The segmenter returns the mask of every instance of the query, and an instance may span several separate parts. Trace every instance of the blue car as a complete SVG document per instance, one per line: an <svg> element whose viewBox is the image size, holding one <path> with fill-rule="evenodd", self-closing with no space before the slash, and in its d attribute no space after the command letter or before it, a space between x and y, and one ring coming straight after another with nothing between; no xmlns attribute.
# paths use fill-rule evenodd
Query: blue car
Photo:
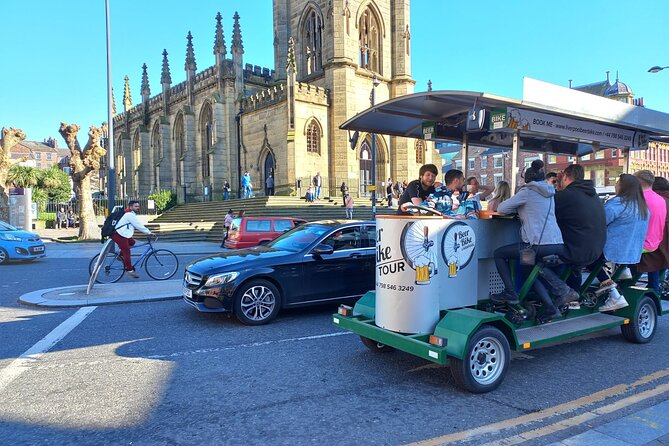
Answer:
<svg viewBox="0 0 669 446"><path fill-rule="evenodd" d="M3 221L0 221L0 264L3 264L10 260L32 260L46 256L46 251L45 246L39 235L25 231L19 230Z"/></svg>

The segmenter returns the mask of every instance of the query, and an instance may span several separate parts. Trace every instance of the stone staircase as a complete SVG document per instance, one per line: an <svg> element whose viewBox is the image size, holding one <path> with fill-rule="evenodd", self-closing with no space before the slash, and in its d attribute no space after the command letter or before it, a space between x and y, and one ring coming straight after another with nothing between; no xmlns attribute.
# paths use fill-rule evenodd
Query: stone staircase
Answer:
<svg viewBox="0 0 669 446"><path fill-rule="evenodd" d="M270 196L243 200L235 199L225 201L190 203L174 207L150 222L147 226L151 231L159 235L161 240L170 241L220 241L223 231L224 218L229 208L234 210L235 216L240 210L244 210L246 216L275 216L296 217L311 221L326 219L345 219L345 213L341 197L324 198L313 203L308 203L302 198L282 196ZM372 216L372 211L370 198L355 198L353 218L361 220L370 220ZM391 215L396 212L396 208L387 208L385 203L377 203L377 215Z"/></svg>

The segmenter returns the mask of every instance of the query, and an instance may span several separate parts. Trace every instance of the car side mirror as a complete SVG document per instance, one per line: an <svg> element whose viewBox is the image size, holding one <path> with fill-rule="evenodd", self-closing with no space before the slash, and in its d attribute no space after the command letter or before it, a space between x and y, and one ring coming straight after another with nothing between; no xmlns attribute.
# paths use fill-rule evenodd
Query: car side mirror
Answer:
<svg viewBox="0 0 669 446"><path fill-rule="evenodd" d="M334 250L332 246L325 244L318 244L312 251L313 254L320 256L333 254Z"/></svg>

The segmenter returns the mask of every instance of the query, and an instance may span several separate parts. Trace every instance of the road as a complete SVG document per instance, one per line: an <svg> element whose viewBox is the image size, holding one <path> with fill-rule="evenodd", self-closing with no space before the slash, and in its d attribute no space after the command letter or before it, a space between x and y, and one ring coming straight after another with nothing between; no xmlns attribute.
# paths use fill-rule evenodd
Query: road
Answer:
<svg viewBox="0 0 669 446"><path fill-rule="evenodd" d="M31 264L12 264L0 267L0 396L0 444L112 444L155 445L172 444L291 445L314 444L359 445L442 444L448 442L463 444L506 443L549 444L669 399L669 318L660 319L656 338L648 345L627 344L617 329L551 347L515 354L504 383L497 391L483 395L466 394L454 387L448 370L403 353L378 354L368 351L355 336L339 330L330 323L334 306L282 312L274 324L249 328L224 315L199 313L179 300L57 310L19 306L15 301L19 295L38 289L86 283L89 258L71 251L67 258L50 257ZM46 344L55 343L46 353L27 354ZM197 256L179 256L182 264Z"/></svg>

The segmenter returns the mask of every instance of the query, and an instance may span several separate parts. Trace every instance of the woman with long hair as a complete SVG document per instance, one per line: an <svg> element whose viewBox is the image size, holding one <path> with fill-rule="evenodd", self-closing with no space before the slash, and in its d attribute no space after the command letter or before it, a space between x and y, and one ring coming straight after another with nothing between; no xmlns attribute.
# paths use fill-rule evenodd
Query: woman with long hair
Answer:
<svg viewBox="0 0 669 446"><path fill-rule="evenodd" d="M607 230L607 238L602 255L605 261L614 263L631 265L636 264L640 261L649 220L650 213L645 200L639 179L634 175L622 174L615 186L616 195L607 201L604 207L606 216ZM599 311L611 311L625 307L629 304L620 293L612 292ZM616 284L611 279L605 269L602 269L598 275L600 286L596 293L598 295L615 288Z"/></svg>
<svg viewBox="0 0 669 446"><path fill-rule="evenodd" d="M496 212L499 204L510 198L511 194L511 190L508 182L504 181L499 181L496 186L491 196L487 201L487 210L491 211Z"/></svg>

